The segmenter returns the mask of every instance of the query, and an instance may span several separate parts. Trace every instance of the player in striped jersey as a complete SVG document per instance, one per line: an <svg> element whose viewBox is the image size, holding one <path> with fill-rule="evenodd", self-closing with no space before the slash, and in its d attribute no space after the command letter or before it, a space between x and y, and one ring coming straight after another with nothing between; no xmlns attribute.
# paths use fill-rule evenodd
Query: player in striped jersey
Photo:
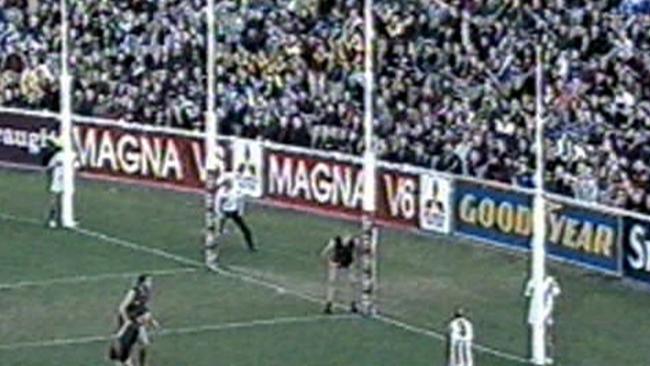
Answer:
<svg viewBox="0 0 650 366"><path fill-rule="evenodd" d="M328 243L321 254L328 259L328 283L326 297L326 306L324 312L331 315L340 276L341 277L346 277L353 297L350 304L350 312L357 312L356 300L357 292L357 288L356 274L353 266L356 262L356 253L360 247L358 237L350 236L343 237L339 236L335 236Z"/></svg>
<svg viewBox="0 0 650 366"><path fill-rule="evenodd" d="M472 346L473 348L474 332L473 325L465 315L464 309L460 308L455 313L453 318L450 322L448 328L448 349L447 360L448 366L473 366L474 364Z"/></svg>
<svg viewBox="0 0 650 366"><path fill-rule="evenodd" d="M146 309L140 308L133 318L126 321L119 329L115 337L112 341L109 350L109 360L115 361L118 365L127 366L134 366L132 355L133 349L140 340L142 332L148 327L158 326L151 314ZM146 366L145 360L140 359L139 366Z"/></svg>
<svg viewBox="0 0 650 366"><path fill-rule="evenodd" d="M150 343L146 325L158 328L159 324L151 315L148 306L151 297L153 285L153 280L151 276L146 274L142 274L138 278L134 287L129 290L119 305L118 324L119 334L125 338L125 343L131 343L126 341L134 337L136 341L140 344L139 361L139 366L145 366L147 357L147 349ZM147 313L146 324L142 324L140 317ZM128 345L129 353L133 345Z"/></svg>

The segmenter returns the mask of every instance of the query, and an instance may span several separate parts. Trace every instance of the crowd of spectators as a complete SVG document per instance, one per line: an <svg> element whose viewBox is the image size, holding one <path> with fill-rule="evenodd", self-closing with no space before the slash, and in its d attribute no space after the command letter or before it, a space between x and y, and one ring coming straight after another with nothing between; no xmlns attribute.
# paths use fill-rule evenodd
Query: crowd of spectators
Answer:
<svg viewBox="0 0 650 366"><path fill-rule="evenodd" d="M377 7L378 57L377 135L381 137L379 149L385 158L527 187L534 185L537 80L536 75L536 49L539 45L544 82L539 85L545 125L545 185L549 191L650 214L650 16L643 14L630 14L620 1L491 1L481 1L433 2L379 2Z"/></svg>
<svg viewBox="0 0 650 366"><path fill-rule="evenodd" d="M546 25L550 36L546 45L549 50L548 82L545 95L549 110L547 124L549 146L546 159L549 188L558 193L650 214L650 15L622 14L619 2L586 2L582 8L557 9L554 17L547 17Z"/></svg>
<svg viewBox="0 0 650 366"><path fill-rule="evenodd" d="M60 23L58 8L55 1L42 2L34 0L27 1L21 0L0 0L0 105L46 109L58 109L58 72L60 68L60 40L58 28Z"/></svg>
<svg viewBox="0 0 650 366"><path fill-rule="evenodd" d="M199 127L204 108L205 72L205 31L203 1L180 0L151 1L147 0L107 0L103 1L75 1L70 13L71 42L70 68L73 72L75 82L74 91L75 111L80 114L93 115L190 129Z"/></svg>
<svg viewBox="0 0 650 366"><path fill-rule="evenodd" d="M180 0L100 0L96 1L70 1L69 22L70 51L69 66L73 79L73 110L79 114L135 121L190 129L200 128L202 112L205 108L205 25L202 1ZM0 0L0 86L3 92L0 96L0 104L18 107L28 107L57 110L58 104L61 42L59 0Z"/></svg>
<svg viewBox="0 0 650 366"><path fill-rule="evenodd" d="M545 125L545 182L547 190L650 214L650 16L637 13L650 8L644 0L375 0L375 120L376 150L383 159L532 188L535 167L536 97L540 89ZM222 133L355 154L363 152L363 0L243 0L217 2L217 111ZM117 0L113 1L74 1L71 13L71 68L75 78L73 106L76 113L200 130L205 108L205 26L202 0ZM57 0L0 0L0 105L57 109L58 73L60 68ZM536 85L537 48L543 65L544 83Z"/></svg>
<svg viewBox="0 0 650 366"><path fill-rule="evenodd" d="M218 39L217 90L220 97L218 118L224 133L254 138L259 137L279 142L322 149L333 149L355 154L362 153L363 81L364 40L362 30L361 1L293 1L259 0L250 2L245 12L235 3L220 3L217 19L221 25Z"/></svg>

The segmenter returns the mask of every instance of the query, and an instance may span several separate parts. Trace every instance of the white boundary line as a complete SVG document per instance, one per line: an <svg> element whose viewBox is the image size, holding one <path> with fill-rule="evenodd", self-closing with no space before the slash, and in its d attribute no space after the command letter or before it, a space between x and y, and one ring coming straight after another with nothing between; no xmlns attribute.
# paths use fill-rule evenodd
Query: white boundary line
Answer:
<svg viewBox="0 0 650 366"><path fill-rule="evenodd" d="M42 225L44 228L46 224L46 220L40 221L39 221L35 219L26 218L13 215L10 214L0 213L0 219L3 219L7 221L11 221L35 225Z"/></svg>
<svg viewBox="0 0 650 366"><path fill-rule="evenodd" d="M375 316L375 319L385 323L407 331L443 341L446 341L446 336L438 332L414 326L386 315L380 314ZM476 343L473 344L473 348L479 351L512 361L524 364L531 364L530 361L520 356L500 351L490 347L484 346Z"/></svg>
<svg viewBox="0 0 650 366"><path fill-rule="evenodd" d="M173 254L166 251L145 246L93 231L80 228L74 230L83 235L99 239L109 243L137 251L145 252L151 254L163 257L179 263L199 267L203 267L204 263L200 261ZM223 267L217 268L215 272L226 277L241 280L253 284L268 288L280 293L288 293L309 302L322 304L323 301L314 297L295 291L287 289L283 286L259 279L251 275L247 274L243 268L235 266L228 266L227 269Z"/></svg>
<svg viewBox="0 0 650 366"><path fill-rule="evenodd" d="M20 289L28 287L45 287L53 285L71 284L100 281L108 279L129 278L134 278L140 274L145 273L155 276L165 276L195 272L196 272L198 268L176 268L178 269L156 270L144 270L137 272L109 273L90 275L82 275L56 278L45 280L21 281L13 283L8 283L0 284L0 291L5 290L9 290Z"/></svg>
<svg viewBox="0 0 650 366"><path fill-rule="evenodd" d="M3 161L0 161L0 168L7 168L22 171L41 172L45 170L43 167L38 166L19 163L15 163Z"/></svg>
<svg viewBox="0 0 650 366"><path fill-rule="evenodd" d="M290 294L305 301L320 304L324 303L321 299L296 291L288 289L284 287L265 280L260 279L248 274L244 268L236 266L228 266L227 269L218 269L217 273L227 277L237 279L271 289L280 292ZM81 233L100 238L110 242L137 250L159 255L163 255L167 258L177 261L187 262L203 266L201 262L189 259L179 256L157 249L152 249L148 247L87 230L83 229L77 229ZM378 315L373 318L386 324L394 326L403 330L441 340L445 340L446 336L438 332L414 326L386 315ZM519 356L504 352L485 346L475 344L475 349L505 359L525 364L530 364L529 360ZM345 308L345 305L337 304L337 308Z"/></svg>
<svg viewBox="0 0 650 366"><path fill-rule="evenodd" d="M314 323L324 321L335 321L355 319L352 315L320 315L316 316L290 317L284 317L256 320L241 322L234 322L210 325L164 329L154 334L159 337L201 333L251 328L263 326L269 326L295 324ZM62 346L86 344L107 341L114 339L114 335L104 335L102 336L93 336L74 338L62 338L38 341L21 342L6 344L0 344L0 350L13 350L29 348L38 348Z"/></svg>
<svg viewBox="0 0 650 366"><path fill-rule="evenodd" d="M163 257L174 261L180 263L193 266L204 266L202 262L177 255L162 250L149 247L90 230L78 228L74 230L80 234L102 240L109 243L135 250ZM261 279L255 277L247 273L244 268L236 266L229 266L226 268L219 268L215 272L227 277L237 279L249 283L272 289L280 293L285 293L312 303L323 304L323 300L317 298L313 296L289 289L277 284ZM375 315L373 319L409 332L440 340L447 339L444 334L431 330L412 325L387 315ZM476 344L473 346L477 350L494 356L524 364L530 364L530 361L523 357L482 345ZM0 218L13 219L23 222L32 222L36 220L25 219L11 215L0 214ZM339 304L335 304L336 307L345 309L345 305Z"/></svg>
<svg viewBox="0 0 650 366"><path fill-rule="evenodd" d="M183 264L196 267L200 267L204 265L202 262L170 253L166 251L137 244L91 230L80 228L76 228L71 230L82 235L93 238L134 250L144 252L171 260Z"/></svg>

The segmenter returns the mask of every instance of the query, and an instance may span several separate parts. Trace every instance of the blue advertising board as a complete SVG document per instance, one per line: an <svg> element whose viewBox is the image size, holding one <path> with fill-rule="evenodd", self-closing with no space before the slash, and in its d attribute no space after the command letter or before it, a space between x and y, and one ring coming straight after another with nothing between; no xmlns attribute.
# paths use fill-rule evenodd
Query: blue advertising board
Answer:
<svg viewBox="0 0 650 366"><path fill-rule="evenodd" d="M650 222L629 218L623 218L623 272L625 276L650 283Z"/></svg>
<svg viewBox="0 0 650 366"><path fill-rule="evenodd" d="M523 249L529 249L533 231L532 196L518 192L509 191L469 182L457 182L454 193L454 232L492 243ZM620 226L618 217L582 207L555 203L547 201L547 222L546 245L548 253L556 258L603 271L620 273Z"/></svg>
<svg viewBox="0 0 650 366"><path fill-rule="evenodd" d="M619 226L619 220L617 216L605 214L601 212L572 205L556 204L548 201L547 206L549 210L546 241L548 253L561 258L606 271L619 273L620 239Z"/></svg>
<svg viewBox="0 0 650 366"><path fill-rule="evenodd" d="M455 231L462 234L500 244L521 248L529 248L532 229L532 217L531 213L532 197L521 193L503 190L483 185L467 182L457 182L454 192L454 213Z"/></svg>

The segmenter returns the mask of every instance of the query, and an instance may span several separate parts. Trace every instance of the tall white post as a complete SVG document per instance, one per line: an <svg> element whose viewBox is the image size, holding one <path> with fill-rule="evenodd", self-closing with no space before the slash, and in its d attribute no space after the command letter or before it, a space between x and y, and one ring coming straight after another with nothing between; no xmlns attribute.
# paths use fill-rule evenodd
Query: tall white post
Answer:
<svg viewBox="0 0 650 366"><path fill-rule="evenodd" d="M216 265L217 257L217 242L215 224L216 219L215 214L215 203L214 198L217 182L217 140L218 128L215 107L216 103L215 86L215 59L216 55L215 42L215 0L208 0L206 10L207 29L208 33L206 38L207 46L207 60L206 64L207 82L207 94L205 118L205 137L204 141L205 149L206 178L205 187L205 236L204 240L205 256L206 265L211 266Z"/></svg>
<svg viewBox="0 0 650 366"><path fill-rule="evenodd" d="M373 102L374 94L374 48L373 44L374 40L373 0L365 0L364 13L364 115L363 119L364 127L364 174L365 180L364 193L364 212L368 214L374 215L376 208L376 154L373 137L374 133L374 106Z"/></svg>
<svg viewBox="0 0 650 366"><path fill-rule="evenodd" d="M208 172L215 170L217 165L216 156L217 121L215 109L216 102L215 95L215 66L216 51L215 44L215 0L208 0L206 11L207 11L207 26L208 32L206 41L208 54L206 67L207 77L207 97L206 104L207 108L206 115L205 137L206 159L206 167Z"/></svg>
<svg viewBox="0 0 650 366"><path fill-rule="evenodd" d="M534 228L534 234L532 240L532 251L531 278L532 292L529 317L531 329L531 346L532 356L531 361L536 365L544 365L547 361L546 328L546 322L544 318L544 288L546 251L545 247L546 229L546 208L544 194L544 127L543 104L543 60L541 47L537 45L536 50L537 59L536 74L536 140L535 144L537 148L536 155L535 193L533 210Z"/></svg>
<svg viewBox="0 0 650 366"><path fill-rule="evenodd" d="M366 315L373 315L377 312L375 299L377 286L377 275L376 271L378 231L375 225L377 172L376 163L376 154L373 142L373 122L374 118L373 107L374 82L373 47L374 34L373 15L373 0L365 0L364 9L364 83L364 144L365 148L364 155L364 190L362 228L363 232L363 254L361 259L362 275L362 312Z"/></svg>
<svg viewBox="0 0 650 366"><path fill-rule="evenodd" d="M207 78L207 99L206 104L207 108L206 115L206 145L208 162L213 162L207 167L216 167L216 148L217 122L215 110L216 101L215 96L215 66L216 51L215 36L215 0L208 0L206 11L207 11L207 28L208 32L206 41L207 43L207 62L206 66Z"/></svg>
<svg viewBox="0 0 650 366"><path fill-rule="evenodd" d="M68 66L69 54L69 32L67 0L60 0L61 14L61 37L62 41L61 56L60 99L60 138L63 151L63 176L64 190L62 195L61 210L62 227L71 228L75 226L74 213L74 165L75 155L72 137L72 121L71 90L72 78L70 75Z"/></svg>

